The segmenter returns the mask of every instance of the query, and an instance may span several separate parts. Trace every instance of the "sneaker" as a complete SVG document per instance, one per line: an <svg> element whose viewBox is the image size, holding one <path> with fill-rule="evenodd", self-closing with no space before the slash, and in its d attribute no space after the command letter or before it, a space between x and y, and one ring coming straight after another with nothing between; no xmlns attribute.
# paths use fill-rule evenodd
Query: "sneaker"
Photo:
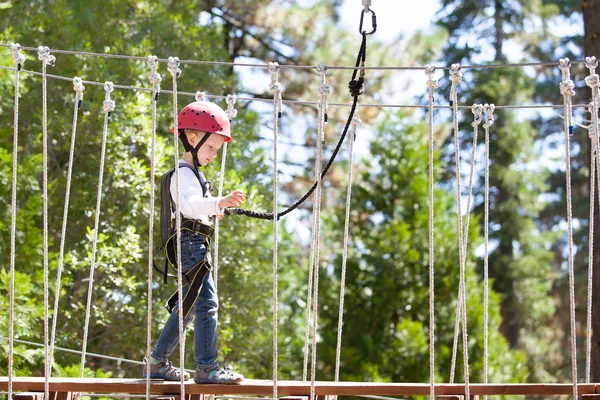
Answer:
<svg viewBox="0 0 600 400"><path fill-rule="evenodd" d="M156 364L151 362L150 365L150 379L161 379L169 381L181 381L181 373L180 369L173 366L171 361L162 361ZM147 360L144 357L144 363L145 363L142 374L145 379L146 377ZM190 374L184 371L183 374L184 380L190 380Z"/></svg>
<svg viewBox="0 0 600 400"><path fill-rule="evenodd" d="M222 368L217 364L216 366L205 369L197 365L195 369L194 379L195 383L209 383L232 384L236 384L242 382L244 379L243 375L232 371L229 366Z"/></svg>

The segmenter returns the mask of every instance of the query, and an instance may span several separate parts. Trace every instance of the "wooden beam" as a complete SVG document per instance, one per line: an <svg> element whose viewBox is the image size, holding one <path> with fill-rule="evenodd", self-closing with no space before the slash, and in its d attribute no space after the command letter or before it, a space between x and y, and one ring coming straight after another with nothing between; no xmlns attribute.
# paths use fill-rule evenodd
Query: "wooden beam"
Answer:
<svg viewBox="0 0 600 400"><path fill-rule="evenodd" d="M315 392L317 396L338 395L424 396L430 393L430 385L426 383L394 383L317 381L315 385ZM50 391L57 392L124 393L141 394L146 393L146 383L145 379L89 378L49 378ZM558 384L540 384L470 384L471 396L480 395L569 395L574 391L572 383ZM222 384L196 384L191 380L185 384L186 394L245 395L270 396L273 392L273 382L269 380L256 380L248 379L239 384L230 385ZM309 396L311 388L310 382L292 381L278 381L278 393L282 396ZM44 377L13 377L13 389L17 391L42 391L44 387ZM180 382L167 382L160 380L153 380L150 389L152 394L163 394L170 395L180 393ZM435 395L465 395L465 384L435 384ZM580 395L596 393L596 384L578 384L578 391ZM8 378L0 376L0 390L7 390Z"/></svg>

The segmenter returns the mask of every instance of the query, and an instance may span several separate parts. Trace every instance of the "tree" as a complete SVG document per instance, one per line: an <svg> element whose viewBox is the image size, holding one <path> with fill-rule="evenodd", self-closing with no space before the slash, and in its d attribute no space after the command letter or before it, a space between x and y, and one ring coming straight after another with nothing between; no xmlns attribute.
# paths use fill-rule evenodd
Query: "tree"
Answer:
<svg viewBox="0 0 600 400"><path fill-rule="evenodd" d="M112 96L117 106L110 119L102 196L97 262L87 351L141 360L146 348L146 294L149 199L150 96L146 93L116 90ZM20 23L3 31L0 41L94 52L108 52L143 56L154 54L165 57L175 55L183 59L230 60L227 51L220 45L223 29L219 24L200 25L195 10L200 3L144 2L135 1L87 4L65 1L53 2L51 7L40 9L34 1L7 3L0 17L5 27ZM271 330L271 292L264 290L264 281L269 281L271 267L269 241L271 226L263 221L232 217L222 220L220 293L223 297L221 311L221 350L226 361L238 361L245 373L264 376L269 369ZM80 348L86 300L96 193L103 114L101 108L104 90L87 84L78 124L75 163L66 242L65 268L60 296L58 346ZM21 172L18 208L17 268L18 289L28 284L20 274L26 271L36 271L27 295L36 306L37 315L26 321L27 329L17 323L16 337L41 343L43 336L43 315L38 315L43 303L40 225L41 147L40 78L22 74L19 163L26 166ZM73 102L72 87L69 82L49 80L48 87L50 272L50 283L55 280L70 137ZM270 192L265 152L261 148L244 145L257 141L257 115L249 111L241 114L233 123L235 138L229 149L225 190L241 187L249 193L249 207L263 209L268 208ZM147 87L148 66L142 61L135 62L111 59L59 55L53 72L68 77L78 75L88 79ZM236 78L228 68L201 66L182 66L183 73L178 82L179 90L192 92L198 89L217 94L236 83ZM12 141L12 73L1 74L0 142L3 153L3 176L10 176ZM163 93L158 100L157 174L166 171L173 162L172 136L168 133L173 120L171 97ZM296 270L289 266L296 256L290 233L282 229L280 267L289 272L282 275L293 282ZM174 288L158 285L153 294L153 336L167 314L160 306ZM117 376L138 376L141 371L124 365L121 371L110 361L89 359L86 365L94 370L113 370ZM77 373L78 355L56 353L57 368L63 373ZM42 358L17 359L18 373L43 374ZM10 251L8 226L3 225L0 252L3 268L7 268ZM35 54L29 53L24 68L40 70ZM163 88L170 88L170 77L162 63L158 68L163 76ZM1 192L4 216L9 214L8 189ZM205 172L214 182L218 177L218 165L213 165ZM5 65L12 63L7 48L0 52ZM179 103L194 101L188 97L180 96ZM25 318L17 313L19 322Z"/></svg>
<svg viewBox="0 0 600 400"><path fill-rule="evenodd" d="M387 113L379 123L367 157L355 163L358 171L353 187L350 220L350 238L347 274L341 361L341 380L357 381L425 382L429 380L428 358L429 328L428 237L429 233L428 138L426 122L416 122L407 112ZM456 300L459 277L455 196L435 182L435 276L436 376L438 381L449 379ZM320 334L318 376L332 380L335 360L341 258L340 237L344 227L345 195L337 199L335 211L327 216L327 241L323 248L331 249L329 258L323 261L322 270L329 271L322 280L323 306ZM498 382L519 382L525 380L524 355L520 350L510 350L507 343L498 330L501 321L499 297L491 290L490 309L490 365L502 365L491 373L490 380ZM481 381L483 361L483 285L477 282L474 252L470 247L466 271L471 381ZM436 150L434 180L438 183L444 169ZM476 230L471 228L468 240L478 245L481 241ZM462 380L462 362L458 361L457 380ZM473 227L478 223L472 219Z"/></svg>

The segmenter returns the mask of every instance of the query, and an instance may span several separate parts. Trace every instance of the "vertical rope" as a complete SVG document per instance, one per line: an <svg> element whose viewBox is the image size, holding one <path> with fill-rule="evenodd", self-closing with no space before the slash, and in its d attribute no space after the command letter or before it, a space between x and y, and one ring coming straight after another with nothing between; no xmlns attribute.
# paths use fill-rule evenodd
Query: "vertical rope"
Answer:
<svg viewBox="0 0 600 400"><path fill-rule="evenodd" d="M572 123L572 96L575 94L574 89L574 84L570 77L569 71L571 64L569 58L559 59L559 68L562 73L562 81L559 86L560 91L564 98L564 120L565 140L566 162L566 181L568 236L568 253L569 275L569 296L570 312L572 371L573 389L574 398L578 399L577 378L576 332L575 317L574 269L573 252L572 219L571 184L570 149L570 142L569 138L572 133L573 128Z"/></svg>
<svg viewBox="0 0 600 400"><path fill-rule="evenodd" d="M345 220L343 242L342 265L340 291L340 300L338 318L338 328L336 352L335 381L339 381L339 375L341 352L341 343L343 324L344 301L345 295L345 286L349 235L350 213L352 191L353 173L354 145L358 125L362 122L356 113L352 121L352 129L349 136L349 160L348 183L346 202Z"/></svg>
<svg viewBox="0 0 600 400"><path fill-rule="evenodd" d="M155 205L155 169L156 147L157 111L157 103L162 79L161 75L157 72L158 60L156 56L150 55L147 59L147 63L150 68L149 80L152 85L151 113L152 125L151 141L150 156L150 207L149 218L148 255L147 299L147 322L146 371L150 371L151 365L150 354L151 356L152 332L152 302L153 298L152 294L153 284L153 239L154 227ZM150 400L150 374L146 373L146 399Z"/></svg>
<svg viewBox="0 0 600 400"><path fill-rule="evenodd" d="M314 219L315 223L314 246L314 254L313 301L312 322L311 377L311 383L310 400L314 399L315 394L316 360L318 321L318 303L319 275L320 245L320 219L322 200L322 174L320 173L322 168L322 153L325 140L325 125L327 122L327 99L330 92L330 89L326 82L326 76L329 70L325 64L318 64L317 71L321 76L321 82L318 86L320 97L318 104L318 119L317 123L318 129L317 152L316 159L317 169L319 172L316 177L317 181L315 196L316 213Z"/></svg>
<svg viewBox="0 0 600 400"><path fill-rule="evenodd" d="M114 89L112 82L107 81L104 86L105 92L105 99L103 103L104 119L99 174L97 193L95 218L92 245L92 249L90 271L87 298L82 350L81 359L80 378L83 378L88 334L92 293L93 288L96 256L96 251L100 216L104 166L106 149L107 132L108 120L112 111L114 111L115 103L110 97Z"/></svg>
<svg viewBox="0 0 600 400"><path fill-rule="evenodd" d="M277 216L278 206L278 122L281 115L282 98L281 96L282 86L279 82L279 64L275 62L269 62L268 67L271 74L271 82L269 88L274 92L273 99L274 128L273 132L274 136L273 159L274 170L273 173L273 399L277 400L278 386L277 388L278 372L278 220Z"/></svg>
<svg viewBox="0 0 600 400"><path fill-rule="evenodd" d="M56 280L54 306L51 334L50 347L50 368L52 368L54 356L54 350L56 335L56 327L58 316L58 308L60 296L61 278L64 265L64 252L70 195L72 176L72 169L74 157L74 150L75 144L78 113L82 100L82 93L85 88L80 77L76 77L72 80L75 92L75 96L72 127L67 176L62 225L57 276Z"/></svg>
<svg viewBox="0 0 600 400"><path fill-rule="evenodd" d="M48 140L47 135L47 65L54 66L55 57L50 54L50 49L45 46L38 46L38 59L42 61L42 147L43 159L42 163L43 169L43 188L42 192L43 202L43 253L44 275L44 357L45 397L48 398L49 394L49 350L48 346L49 342L48 316L49 292L48 252L48 151L47 144Z"/></svg>
<svg viewBox="0 0 600 400"><path fill-rule="evenodd" d="M429 268L429 313L430 317L429 326L429 346L430 378L430 399L435 399L435 290L434 267L435 242L434 227L434 148L433 125L433 110L434 94L435 90L438 86L438 82L435 76L435 66L431 65L427 65L425 71L428 79L426 83L428 87L428 117L429 167Z"/></svg>
<svg viewBox="0 0 600 400"><path fill-rule="evenodd" d="M219 260L219 230L220 222L217 217L215 221L214 242L214 249L213 270L215 289L217 292ZM218 191L217 196L221 198L223 190L226 161L228 143L226 141L223 146L223 147L219 180ZM225 112L230 121L234 119L237 115L237 111L234 107L237 97L235 94L228 94L226 98L227 108Z"/></svg>
<svg viewBox="0 0 600 400"><path fill-rule="evenodd" d="M10 262L9 302L9 340L8 363L8 399L12 400L13 392L12 382L13 366L14 336L14 300L15 281L14 277L15 273L16 239L17 193L17 187L18 165L17 161L18 155L18 127L19 105L19 81L21 66L25 59L21 52L21 46L17 43L11 43L10 49L15 67L15 77L13 139L12 168L11 214L11 221Z"/></svg>
<svg viewBox="0 0 600 400"><path fill-rule="evenodd" d="M309 268L307 293L306 320L305 337L303 353L304 354L303 365L303 371L302 380L307 381L308 358L310 333L311 320L313 284L314 266L314 248L316 229L316 214L315 210L316 204L316 200L313 204L313 211L312 215L313 217L311 231L311 243L309 261ZM315 158L315 177L319 174L319 170L317 168L317 161Z"/></svg>
<svg viewBox="0 0 600 400"><path fill-rule="evenodd" d="M459 292L457 308L456 326L458 327L461 317L463 322L462 328L463 346L464 372L465 384L465 395L467 399L470 395L468 363L468 342L466 312L465 277L465 260L462 223L461 189L460 168L460 148L458 118L458 111L457 84L462 82L462 73L460 70L460 64L452 64L450 71L451 86L450 97L451 105L453 113L453 123L454 127L456 176L457 186L457 215L458 227L459 259L460 273ZM454 366L457 345L453 351L453 368ZM455 333L455 344L458 333L456 328ZM453 379L454 367L451 372L451 379Z"/></svg>
<svg viewBox="0 0 600 400"><path fill-rule="evenodd" d="M168 57L168 69L172 76L173 90L173 106L175 157L176 195L176 220L177 248L176 252L177 256L177 288L179 301L178 308L179 345L180 367L181 374L180 387L181 398L185 397L184 375L185 349L185 337L183 323L183 307L181 307L183 296L181 253L181 217L180 206L181 198L180 194L179 157L178 126L178 110L177 87L177 79L181 74L181 69L179 69L180 62L178 57Z"/></svg>
<svg viewBox="0 0 600 400"><path fill-rule="evenodd" d="M485 179L484 220L484 384L488 384L488 364L489 354L488 345L489 337L488 333L489 327L489 250L489 164L490 155L489 146L489 129L494 122L494 104L485 104L483 110L485 114L485 121L484 125L485 133ZM485 395L483 400L487 400L487 395Z"/></svg>
<svg viewBox="0 0 600 400"><path fill-rule="evenodd" d="M588 110L591 114L591 119L592 123L589 128L589 136L591 141L590 186L590 203L589 226L589 243L588 272L587 304L586 355L586 383L590 383L591 369L591 345L592 325L591 316L592 312L593 264L594 234L594 218L595 196L595 180L596 170L600 175L598 148L598 142L600 134L600 127L598 123L598 108L600 80L598 75L595 73L598 63L595 57L585 57L585 65L590 71L590 75L584 79L586 83L590 88L592 93L592 102L588 105Z"/></svg>

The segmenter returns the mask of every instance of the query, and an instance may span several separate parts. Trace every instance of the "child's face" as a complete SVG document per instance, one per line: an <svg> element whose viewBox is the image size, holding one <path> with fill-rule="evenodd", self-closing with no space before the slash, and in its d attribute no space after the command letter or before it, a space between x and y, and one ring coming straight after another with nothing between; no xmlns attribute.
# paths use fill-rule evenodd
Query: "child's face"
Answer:
<svg viewBox="0 0 600 400"><path fill-rule="evenodd" d="M222 146L225 140L224 136L217 134L210 134L208 138L200 148L197 154L198 161L202 166L206 166L212 159L216 157L218 151ZM194 146L203 138L205 133L203 132L195 131L196 135L191 135L193 143L190 143Z"/></svg>

